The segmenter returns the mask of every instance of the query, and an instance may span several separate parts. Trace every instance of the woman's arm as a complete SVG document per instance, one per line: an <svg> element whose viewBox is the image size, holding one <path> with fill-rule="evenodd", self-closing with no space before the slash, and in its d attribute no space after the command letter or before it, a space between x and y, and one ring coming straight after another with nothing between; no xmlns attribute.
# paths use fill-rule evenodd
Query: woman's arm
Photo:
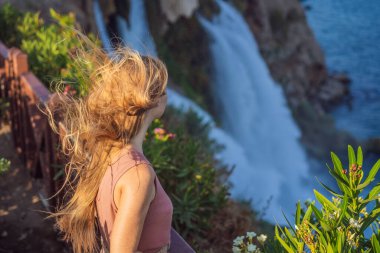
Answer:
<svg viewBox="0 0 380 253"><path fill-rule="evenodd" d="M154 181L155 173L152 167L148 164L142 163L133 167L123 174L116 184L115 189L120 189L120 197L116 203L118 210L115 219L110 240L110 253L136 253L145 219L150 203L154 197L155 193Z"/></svg>

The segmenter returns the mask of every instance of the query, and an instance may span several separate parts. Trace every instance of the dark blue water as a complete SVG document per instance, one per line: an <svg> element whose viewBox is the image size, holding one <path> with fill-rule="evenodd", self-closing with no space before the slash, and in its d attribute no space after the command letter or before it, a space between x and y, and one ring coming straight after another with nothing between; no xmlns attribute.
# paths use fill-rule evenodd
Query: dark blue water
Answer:
<svg viewBox="0 0 380 253"><path fill-rule="evenodd" d="M303 3L312 8L306 12L308 21L319 43L324 51L328 67L331 72L345 72L352 80L350 86L350 90L353 97L350 104L341 105L332 111L337 127L343 129L347 130L359 139L364 139L370 137L380 137L380 0L368 0L364 1L352 0L308 0ZM364 159L363 167L366 178L369 171L379 157L379 154L369 154ZM366 188L362 194L364 198L368 192L380 178L378 174L376 180L370 186ZM371 231L366 231L366 237L370 237ZM347 157L342 164L348 164ZM370 203L369 209L373 209L373 203Z"/></svg>
<svg viewBox="0 0 380 253"><path fill-rule="evenodd" d="M380 0L368 0L364 1L352 0L308 0L303 3L311 7L307 12L308 21L315 34L318 41L325 53L327 64L331 72L346 72L352 80L350 87L351 92L353 96L351 106L345 105L340 106L332 112L336 120L337 128L346 129L358 138L363 139L369 137L380 137Z"/></svg>

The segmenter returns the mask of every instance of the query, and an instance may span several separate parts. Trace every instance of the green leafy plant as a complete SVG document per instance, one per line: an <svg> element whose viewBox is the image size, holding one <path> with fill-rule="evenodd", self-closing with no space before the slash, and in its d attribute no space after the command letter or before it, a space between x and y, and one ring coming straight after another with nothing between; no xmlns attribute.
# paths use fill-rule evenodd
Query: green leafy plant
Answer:
<svg viewBox="0 0 380 253"><path fill-rule="evenodd" d="M379 202L380 184L378 183L373 187L366 191L365 190L375 178L380 166L380 159L375 163L364 180L362 148L358 146L357 153L349 144L348 149L348 156L349 160L348 169L344 168L342 163L336 154L331 151L331 156L333 164L333 169L327 164L329 172L337 182L338 189L337 192L325 184L319 181L326 190L333 195L331 201L318 191L314 190L316 200L321 204L321 209L317 208L314 201L309 204L305 213L298 202L293 227L287 219L289 227L282 228L278 226L275 229L275 237L283 248L280 252L322 252L333 253L348 252L380 252L379 235L379 221L380 206ZM364 233L367 229L371 229L372 233L369 238L365 237ZM363 192L369 192L364 196Z"/></svg>
<svg viewBox="0 0 380 253"><path fill-rule="evenodd" d="M9 170L11 162L8 160L4 158L0 158L0 175L4 173Z"/></svg>
<svg viewBox="0 0 380 253"><path fill-rule="evenodd" d="M224 206L227 200L228 192L228 187L220 181L220 170L216 170L217 164L213 157L212 145L207 144L210 140L206 136L208 131L208 127L199 123L201 122L194 112L189 112L185 114L181 114L173 108L167 108L168 112L164 120L155 120L151 125L147 132L146 139L144 143L144 152L153 165L166 191L171 198L174 206L173 221L173 225L178 232L185 238L194 242L200 237L204 237L210 228L210 219L218 210ZM166 124L170 129L165 128L164 121L166 121ZM198 133L192 133L195 129Z"/></svg>
<svg viewBox="0 0 380 253"><path fill-rule="evenodd" d="M70 53L76 48L80 46L80 41L75 33L75 29L76 21L73 13L69 13L63 16L50 8L50 14L55 23L46 25L43 20L39 17L39 13L26 13L22 21L17 27L22 39L21 45L21 49L28 54L30 68L43 82L48 84L52 81L63 80L70 84L69 89L80 96L84 95L88 89L88 84L80 74L84 73L83 68L88 67L81 61L75 61L70 57ZM88 34L89 38L99 45L100 43L92 34Z"/></svg>

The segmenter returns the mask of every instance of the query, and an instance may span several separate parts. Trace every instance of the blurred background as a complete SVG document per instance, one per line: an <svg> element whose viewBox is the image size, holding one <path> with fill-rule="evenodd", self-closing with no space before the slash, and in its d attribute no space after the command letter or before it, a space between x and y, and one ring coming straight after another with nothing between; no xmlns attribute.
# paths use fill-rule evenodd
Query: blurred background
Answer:
<svg viewBox="0 0 380 253"><path fill-rule="evenodd" d="M47 49L34 44L52 45L61 42L60 37L38 35L33 29L40 29L41 34L59 33L48 25L57 23L79 27L96 38L110 55L117 45L130 46L143 54L158 57L165 62L169 72L168 95L169 108L163 120L168 128L182 124L179 118L188 111L197 114L184 123L191 139L207 138L220 145L211 152L216 167L230 168L228 176L220 176L228 187L228 196L240 203L239 211L230 208L223 217L239 213L239 217L223 222L225 227L232 226L234 231L248 229L241 226L235 227L231 224L242 224L247 217L253 218L249 226L259 231L269 231L276 221L283 225L282 211L291 217L296 202L314 198L313 189L320 188L315 177L330 183L326 162L330 162L330 151L343 158L343 164L347 163L347 146L362 147L364 152L364 172L380 157L380 130L378 126L380 105L379 68L380 52L377 46L380 40L379 19L380 7L375 0L362 2L350 0L229 0L123 0L39 1L17 0L8 1L0 0L0 39L8 48L17 47L28 54L29 63L35 59L50 65L66 60L62 55L52 59L53 54L65 54L76 42L65 44L66 49ZM42 183L36 179L31 182L30 176L19 161L12 146L9 126L4 124L0 138L0 155L12 162L11 168L2 177L0 185L1 192L0 213L0 252L36 252L41 243L32 239L44 231L48 252L62 252L68 248L57 239L50 224L26 210L41 207L43 200L41 193ZM53 77L70 77L70 68L59 64L58 73L50 72L42 67L29 67L43 83L49 83ZM207 137L199 134L203 129L199 123L207 124ZM198 248L207 248L206 243L198 241ZM182 232L185 226L180 222L175 226ZM250 214L244 214L244 208L252 209ZM76 93L82 94L80 88L73 87ZM186 239L197 240L181 232ZM199 142L200 146L211 145L207 142ZM174 113L175 108L182 112L178 114Z"/></svg>

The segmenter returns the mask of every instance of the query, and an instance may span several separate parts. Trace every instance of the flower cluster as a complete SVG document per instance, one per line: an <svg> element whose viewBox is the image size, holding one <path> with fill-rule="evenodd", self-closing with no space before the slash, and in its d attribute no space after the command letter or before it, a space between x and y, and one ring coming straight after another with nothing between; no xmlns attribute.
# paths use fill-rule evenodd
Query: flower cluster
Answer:
<svg viewBox="0 0 380 253"><path fill-rule="evenodd" d="M303 221L299 226L295 225L296 232L299 237L304 241L306 245L310 248L311 252L316 252L317 248L316 238L317 236L312 233L314 232L310 229L309 222L307 221Z"/></svg>
<svg viewBox="0 0 380 253"><path fill-rule="evenodd" d="M254 232L247 232L245 236L239 236L234 239L232 249L233 253L261 253L262 251L253 242L253 238L257 237L256 238L256 239L260 244L264 245L265 242L267 238L267 235L263 234L259 235L259 236Z"/></svg>
<svg viewBox="0 0 380 253"><path fill-rule="evenodd" d="M332 227L334 227L339 218L341 214L341 210L339 209L334 210L334 209L326 207L328 206L323 206L322 209L323 219ZM337 200L333 198L333 202L338 208L340 201Z"/></svg>
<svg viewBox="0 0 380 253"><path fill-rule="evenodd" d="M176 134L172 133L167 133L165 129L161 128L155 128L153 132L154 132L155 136L156 139L162 141L167 141L168 139L172 139L176 137Z"/></svg>
<svg viewBox="0 0 380 253"><path fill-rule="evenodd" d="M354 182L355 181L362 177L363 172L362 170L362 166L354 163L354 164L351 165L350 170L350 176Z"/></svg>
<svg viewBox="0 0 380 253"><path fill-rule="evenodd" d="M69 95L73 96L77 93L76 89L75 89L70 85L69 84L65 86L63 93L65 95Z"/></svg>

